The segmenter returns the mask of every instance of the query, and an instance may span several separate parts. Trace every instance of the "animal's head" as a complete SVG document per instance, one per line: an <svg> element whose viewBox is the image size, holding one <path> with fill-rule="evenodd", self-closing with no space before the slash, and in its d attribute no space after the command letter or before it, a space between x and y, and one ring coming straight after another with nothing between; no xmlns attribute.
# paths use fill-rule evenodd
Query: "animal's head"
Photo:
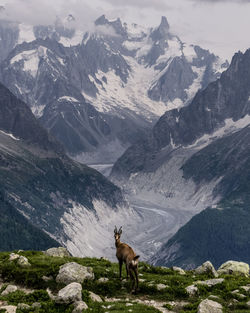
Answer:
<svg viewBox="0 0 250 313"><path fill-rule="evenodd" d="M139 257L141 256L137 255L132 259L132 261L130 263L131 267L137 268L139 260Z"/></svg>
<svg viewBox="0 0 250 313"><path fill-rule="evenodd" d="M114 231L114 236L115 240L119 240L122 233L122 225L119 229L118 231L116 225Z"/></svg>

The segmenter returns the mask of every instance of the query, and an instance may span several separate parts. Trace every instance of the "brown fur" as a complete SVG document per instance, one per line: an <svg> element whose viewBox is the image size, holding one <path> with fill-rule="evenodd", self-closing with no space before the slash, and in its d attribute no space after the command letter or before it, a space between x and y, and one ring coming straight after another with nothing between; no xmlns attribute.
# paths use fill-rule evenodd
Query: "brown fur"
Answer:
<svg viewBox="0 0 250 313"><path fill-rule="evenodd" d="M114 232L116 251L116 256L119 262L119 276L121 280L122 278L122 267L123 263L125 263L127 275L127 280L129 275L132 282L132 292L135 292L138 288L138 262L139 256L137 256L131 247L125 243L120 242L120 238L122 231L121 226L118 232L116 226Z"/></svg>

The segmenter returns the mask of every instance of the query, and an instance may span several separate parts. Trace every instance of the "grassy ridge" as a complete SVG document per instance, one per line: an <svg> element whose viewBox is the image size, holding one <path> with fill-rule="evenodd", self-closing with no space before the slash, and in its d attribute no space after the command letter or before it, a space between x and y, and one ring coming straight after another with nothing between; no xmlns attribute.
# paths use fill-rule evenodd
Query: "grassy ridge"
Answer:
<svg viewBox="0 0 250 313"><path fill-rule="evenodd" d="M89 307L85 312L98 312L102 313L107 312L160 312L156 308L149 305L149 301L155 301L171 311L181 313L188 312L192 313L197 312L197 307L201 301L211 295L215 295L219 297L218 301L224 306L224 312L250 312L246 304L249 299L249 293L240 287L250 284L250 279L242 276L224 276L225 280L222 284L211 287L203 286L198 286L199 294L191 298L188 295L185 288L198 280L205 280L212 277L205 275L196 275L191 271L187 271L185 275L181 275L171 269L152 266L141 262L139 266L140 280L139 285L140 289L136 295L130 295L130 282L125 280L121 281L118 278L118 264L107 261L109 260L89 258L78 258L70 257L66 258L50 257L45 255L41 252L27 251L19 253L29 258L28 259L32 266L26 268L22 268L14 261L9 261L9 252L4 252L0 253L0 272L4 282L11 282L23 287L35 289L33 293L27 295L23 291L19 290L6 296L0 296L0 300L6 301L10 304L16 305L19 303L25 303L30 305L35 302L41 302L41 308L31 309L18 309L16 313L27 312L36 312L40 313L57 312L72 312L74 306L70 305L59 305L53 302L48 296L46 289L48 287L54 292L60 290L64 285L56 283L55 279L62 264L73 261L85 266L92 266L96 278L92 281L84 281L83 286L82 297ZM101 296L105 302L101 303L93 302L89 296L89 290ZM239 289L241 294L247 296L242 299L237 295L231 293L234 289ZM50 276L54 279L50 281L43 281L42 276ZM167 286L162 290L157 289L157 284L163 284ZM108 282L99 282L98 278L108 278ZM7 286L3 283L2 290ZM231 305L235 300L239 301ZM125 270L122 275L125 277Z"/></svg>

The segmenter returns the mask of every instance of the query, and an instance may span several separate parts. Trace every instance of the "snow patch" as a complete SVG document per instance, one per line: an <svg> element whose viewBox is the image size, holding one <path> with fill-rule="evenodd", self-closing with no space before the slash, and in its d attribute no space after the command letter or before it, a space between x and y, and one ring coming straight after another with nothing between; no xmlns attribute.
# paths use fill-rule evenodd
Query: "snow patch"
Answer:
<svg viewBox="0 0 250 313"><path fill-rule="evenodd" d="M10 60L10 64L12 65L21 61L23 61L24 66L23 69L28 72L34 77L36 76L38 70L39 60L40 60L39 55L40 52L41 53L41 48L39 53L39 51L35 49L31 50L28 50L18 54Z"/></svg>
<svg viewBox="0 0 250 313"><path fill-rule="evenodd" d="M35 40L36 40L33 30L33 26L24 24L19 24L19 33L18 44L20 44L24 42L31 42Z"/></svg>
<svg viewBox="0 0 250 313"><path fill-rule="evenodd" d="M75 32L72 38L64 37L60 37L59 44L60 42L63 46L68 47L80 45L82 43L83 39L84 32L79 30L75 30Z"/></svg>
<svg viewBox="0 0 250 313"><path fill-rule="evenodd" d="M210 143L216 139L222 138L224 136L235 132L249 125L250 123L250 115L247 115L242 118L234 122L232 118L230 118L225 120L224 122L224 126L221 127L210 134L206 134L201 137L194 142L193 144L186 146L186 148L196 148L201 149L205 147L210 144Z"/></svg>
<svg viewBox="0 0 250 313"><path fill-rule="evenodd" d="M65 96L58 98L59 103L60 102L65 101L79 103L79 102L76 98L68 96Z"/></svg>
<svg viewBox="0 0 250 313"><path fill-rule="evenodd" d="M94 210L89 209L80 204L73 201L68 201L72 204L72 208L68 208L60 220L65 234L69 239L63 243L74 256L82 257L86 256L91 257L107 257L112 260L116 260L115 253L115 248L113 235L114 226L123 224L130 220L136 221L138 217L132 209L128 208L120 207L116 209L111 208L104 202L97 200L93 200ZM129 230L125 232L129 235Z"/></svg>
<svg viewBox="0 0 250 313"><path fill-rule="evenodd" d="M167 108L166 104L152 100L148 96L148 90L151 84L151 80L155 73L154 69L150 67L144 67L131 57L124 57L132 70L128 78L127 85L122 81L120 77L116 75L114 69L106 73L99 70L96 74L96 78L102 81L102 77L105 76L107 80L107 84L105 84L105 88L101 87L97 83L95 84L98 89L98 93L96 98L92 98L82 91L85 98L92 103L99 112L108 112L119 116L119 113L123 116L120 112L117 112L117 106L122 110L129 112L133 112L139 115L143 115L146 119L150 120L153 118L158 117L164 114ZM89 78L91 82L95 83L95 79L89 75Z"/></svg>
<svg viewBox="0 0 250 313"><path fill-rule="evenodd" d="M17 140L21 140L13 135L14 134L3 132L5 131L0 130L0 132L7 136L11 137L13 139L19 141Z"/></svg>
<svg viewBox="0 0 250 313"><path fill-rule="evenodd" d="M188 87L190 88L185 89L185 91L187 95L187 100L185 101L189 101L192 100L195 95L200 88L201 88L201 84L205 70L206 67L198 67L192 66L192 71L196 73L197 74L197 78L193 80L193 83Z"/></svg>

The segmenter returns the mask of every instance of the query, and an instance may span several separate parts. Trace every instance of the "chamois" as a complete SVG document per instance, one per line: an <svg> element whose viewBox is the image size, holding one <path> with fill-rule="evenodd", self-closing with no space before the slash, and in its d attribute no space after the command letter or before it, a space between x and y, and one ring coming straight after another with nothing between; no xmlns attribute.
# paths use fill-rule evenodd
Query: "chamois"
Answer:
<svg viewBox="0 0 250 313"><path fill-rule="evenodd" d="M123 262L125 263L127 275L127 280L129 275L132 281L132 292L135 292L138 288L138 262L139 256L135 254L133 250L130 246L126 244L121 242L120 239L122 232L122 226L118 231L116 226L115 225L114 234L116 250L116 256L119 262L119 278L122 279L122 268ZM136 284L136 289L135 287Z"/></svg>

